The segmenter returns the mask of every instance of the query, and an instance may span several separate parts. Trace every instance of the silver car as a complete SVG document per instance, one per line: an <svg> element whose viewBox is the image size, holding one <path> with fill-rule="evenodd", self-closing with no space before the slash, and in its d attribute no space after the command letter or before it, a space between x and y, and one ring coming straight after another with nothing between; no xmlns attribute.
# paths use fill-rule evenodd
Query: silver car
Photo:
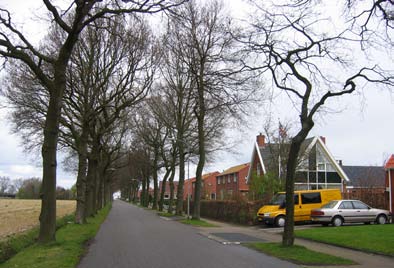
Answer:
<svg viewBox="0 0 394 268"><path fill-rule="evenodd" d="M311 210L311 218L313 222L320 223L326 226L331 223L334 226L340 226L344 223L359 223L359 222L368 224L374 222L380 224L384 224L390 221L391 215L389 211L385 210L372 208L362 202L358 200L334 200L324 205L320 208Z"/></svg>

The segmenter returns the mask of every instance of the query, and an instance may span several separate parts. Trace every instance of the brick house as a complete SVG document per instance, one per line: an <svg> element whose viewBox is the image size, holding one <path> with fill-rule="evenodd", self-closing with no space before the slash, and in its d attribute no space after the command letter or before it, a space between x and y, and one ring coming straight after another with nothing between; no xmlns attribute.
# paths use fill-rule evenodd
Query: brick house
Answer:
<svg viewBox="0 0 394 268"><path fill-rule="evenodd" d="M341 166L347 175L350 181L346 186L343 197L349 199L358 199L372 206L384 209L388 206L385 183L385 170L383 166L346 166Z"/></svg>
<svg viewBox="0 0 394 268"><path fill-rule="evenodd" d="M298 165L295 176L295 190L314 189L339 188L343 192L346 186L350 181L347 175L331 154L327 147L325 138L316 136L305 140L302 144L298 161ZM275 143L266 143L264 135L261 134L256 137L256 141L254 145L250 166L247 177L248 182L255 176L263 176L269 172L273 174L280 179L285 180L286 162L288 155L290 144L286 143L281 144Z"/></svg>
<svg viewBox="0 0 394 268"><path fill-rule="evenodd" d="M202 175L202 181L201 198L207 200L216 200L217 197L216 192L216 176L220 173L216 171L214 172L207 173ZM183 196L184 200L186 200L188 195L193 199L193 197L195 189L195 185L196 177L185 180L184 185L184 191Z"/></svg>
<svg viewBox="0 0 394 268"><path fill-rule="evenodd" d="M246 179L248 172L250 163L234 166L224 171L216 176L216 188L217 198L220 200L229 199L237 195L245 196L248 193L249 189Z"/></svg>
<svg viewBox="0 0 394 268"><path fill-rule="evenodd" d="M389 159L387 161L384 167L385 171L385 181L386 191L388 194L388 199L389 203L388 210L390 210L391 213L393 213L394 205L394 155L391 155Z"/></svg>
<svg viewBox="0 0 394 268"><path fill-rule="evenodd" d="M170 198L170 184L167 180L165 186L164 200L166 200ZM175 181L173 182L174 186L174 199L178 198L177 197L178 181ZM163 185L163 181L160 181L159 184L159 196L160 196L162 189Z"/></svg>

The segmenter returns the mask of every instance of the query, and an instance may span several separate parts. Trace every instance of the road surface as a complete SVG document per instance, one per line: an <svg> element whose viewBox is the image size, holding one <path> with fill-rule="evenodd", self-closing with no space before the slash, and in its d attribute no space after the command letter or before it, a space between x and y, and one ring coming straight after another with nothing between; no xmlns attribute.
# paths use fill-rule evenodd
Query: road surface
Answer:
<svg viewBox="0 0 394 268"><path fill-rule="evenodd" d="M298 266L265 255L239 245L224 245L199 234L198 229L173 221L169 221L159 217L153 213L121 201L114 201L112 209L89 248L87 253L82 259L78 267L83 268L177 268L250 268L256 267L279 268L289 268Z"/></svg>

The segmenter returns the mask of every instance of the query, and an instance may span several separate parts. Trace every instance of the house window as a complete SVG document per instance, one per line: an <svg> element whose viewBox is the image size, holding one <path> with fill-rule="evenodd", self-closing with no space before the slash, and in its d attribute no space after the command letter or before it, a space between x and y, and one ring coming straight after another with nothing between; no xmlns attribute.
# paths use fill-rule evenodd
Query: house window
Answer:
<svg viewBox="0 0 394 268"><path fill-rule="evenodd" d="M237 174L235 173L233 178L235 183L237 182Z"/></svg>
<svg viewBox="0 0 394 268"><path fill-rule="evenodd" d="M215 193L211 193L211 200L216 200L216 194Z"/></svg>
<svg viewBox="0 0 394 268"><path fill-rule="evenodd" d="M319 171L325 171L326 170L325 165L324 163L319 163L317 168L318 168Z"/></svg>
<svg viewBox="0 0 394 268"><path fill-rule="evenodd" d="M217 182L219 186L221 182L221 178L219 177L218 176L217 181Z"/></svg>
<svg viewBox="0 0 394 268"><path fill-rule="evenodd" d="M260 176L261 172L261 170L260 163L257 163L256 172L257 176Z"/></svg>
<svg viewBox="0 0 394 268"><path fill-rule="evenodd" d="M229 183L231 182L231 178L229 174L227 177L228 184Z"/></svg>

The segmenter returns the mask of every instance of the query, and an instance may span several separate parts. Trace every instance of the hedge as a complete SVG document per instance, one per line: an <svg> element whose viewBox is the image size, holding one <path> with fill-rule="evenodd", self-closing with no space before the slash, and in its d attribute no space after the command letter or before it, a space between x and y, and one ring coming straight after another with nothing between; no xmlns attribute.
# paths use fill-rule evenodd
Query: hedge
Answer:
<svg viewBox="0 0 394 268"><path fill-rule="evenodd" d="M256 218L256 214L259 208L266 203L262 200L257 201L249 202L242 200L225 200L221 201L215 200L202 200L200 210L200 216L221 221L250 225L257 224ZM190 204L191 214L193 207L193 201ZM184 202L184 206L187 207L187 202Z"/></svg>

